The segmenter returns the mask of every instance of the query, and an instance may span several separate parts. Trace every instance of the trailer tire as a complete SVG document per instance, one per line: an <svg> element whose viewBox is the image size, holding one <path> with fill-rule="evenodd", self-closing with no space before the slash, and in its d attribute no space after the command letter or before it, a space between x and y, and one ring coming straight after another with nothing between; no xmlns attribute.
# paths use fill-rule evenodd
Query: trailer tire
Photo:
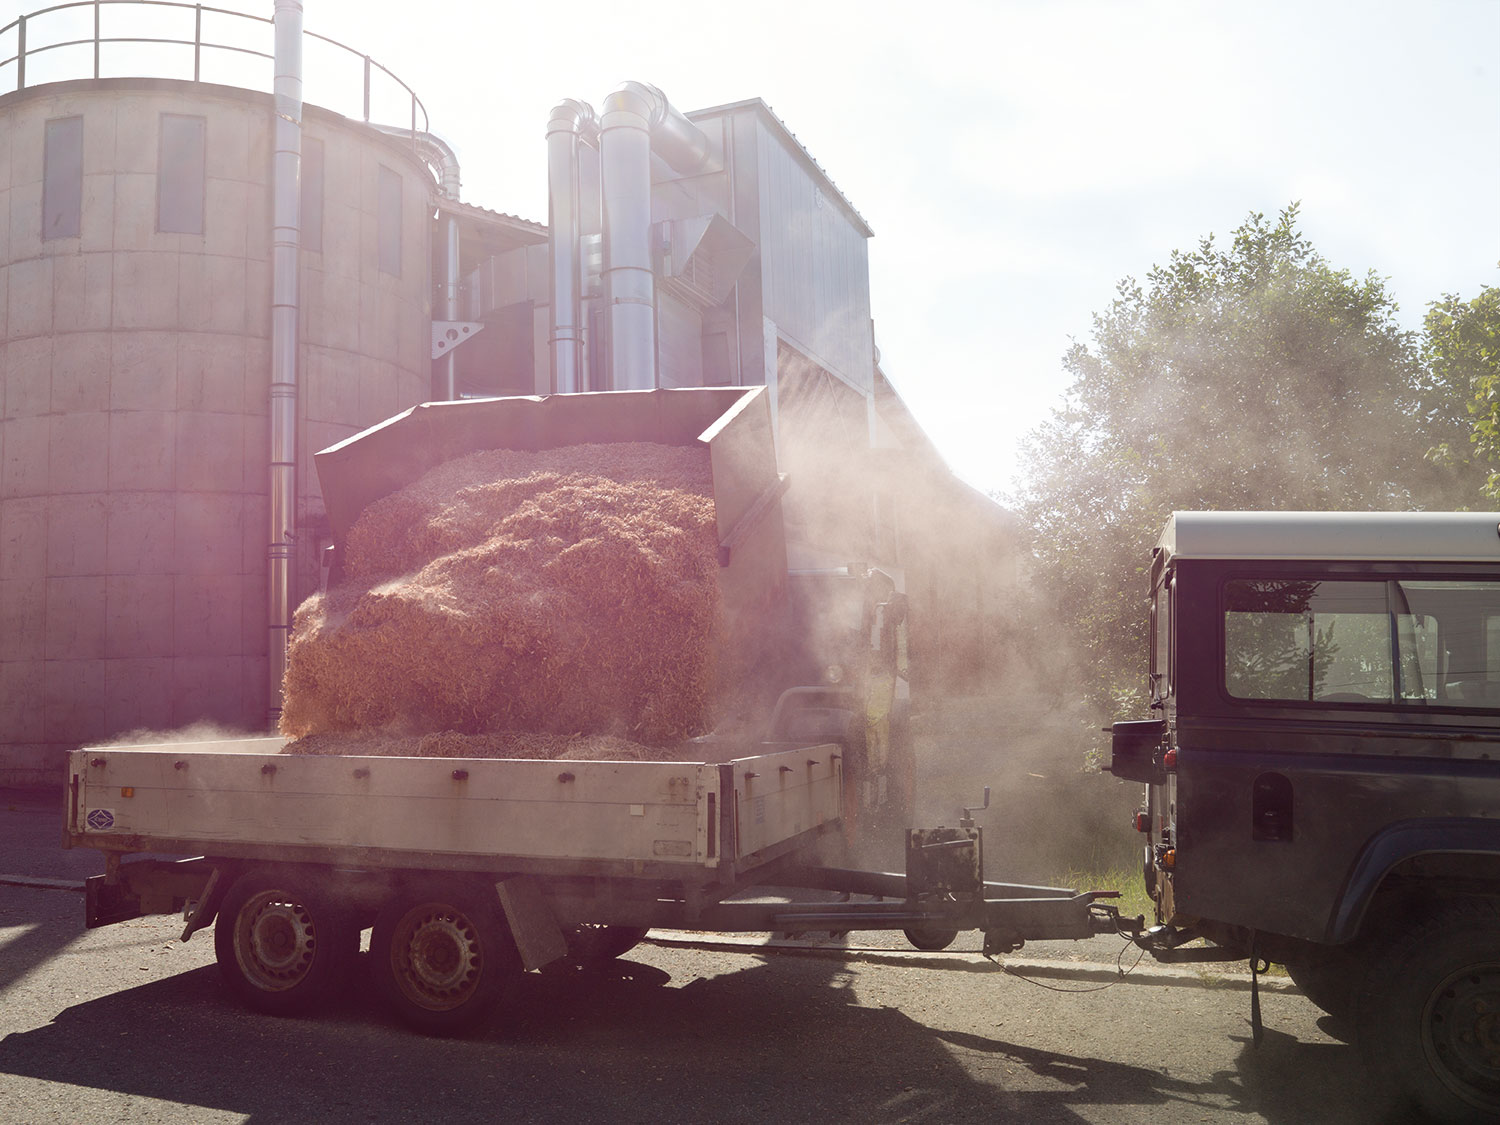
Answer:
<svg viewBox="0 0 1500 1125"><path fill-rule="evenodd" d="M470 1029L487 1016L522 972L521 962L495 888L481 881L456 878L436 878L402 888L381 910L375 919L370 951L373 980L385 1000L406 1024L429 1035L451 1035Z"/></svg>
<svg viewBox="0 0 1500 1125"><path fill-rule="evenodd" d="M604 924L583 924L565 929L564 936L567 944L569 960L579 967L587 969L603 967L627 953L638 945L648 932L647 928Z"/></svg>
<svg viewBox="0 0 1500 1125"><path fill-rule="evenodd" d="M903 930L904 935L913 947L922 951L941 951L951 945L958 935L958 931L954 930L926 928L913 928Z"/></svg>
<svg viewBox="0 0 1500 1125"><path fill-rule="evenodd" d="M216 916L214 938L216 960L228 985L241 1001L254 1010L275 1015L294 1015L315 1008L342 986L358 948L359 931L349 912L316 877L303 872L255 867L237 878L225 894Z"/></svg>
<svg viewBox="0 0 1500 1125"><path fill-rule="evenodd" d="M1361 1048L1373 1079L1388 1086L1392 1097L1410 1100L1438 1121L1459 1122L1500 1115L1500 954L1500 902L1476 899L1440 907L1421 924L1387 938L1374 952L1356 1000L1354 1015Z"/></svg>

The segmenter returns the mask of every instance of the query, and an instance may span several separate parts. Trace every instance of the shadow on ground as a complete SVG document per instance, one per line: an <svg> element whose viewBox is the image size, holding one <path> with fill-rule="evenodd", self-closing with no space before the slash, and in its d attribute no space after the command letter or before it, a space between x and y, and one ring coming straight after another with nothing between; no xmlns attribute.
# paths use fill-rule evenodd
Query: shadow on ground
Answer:
<svg viewBox="0 0 1500 1125"><path fill-rule="evenodd" d="M1375 1120L1361 1105L1352 1051L1335 1046L1310 1046L1273 1033L1256 1053L1245 1049L1236 1068L1199 1083L1172 1076L1171 1067L1148 1068L930 1028L895 1009L861 1006L850 967L826 958L768 957L745 969L675 984L661 968L626 960L603 972L553 971L524 977L504 1015L473 1037L441 1041L409 1033L373 1003L363 964L350 994L317 1018L275 1020L234 1006L212 966L64 1009L51 1025L0 1039L0 1073L229 1112L258 1123L486 1119L590 1122L763 1121L960 1122L964 1121L1071 1122L1114 1120L1210 1120L1239 1109L1285 1125L1315 1120L1334 1125ZM1163 1037L1164 1063L1173 1045Z"/></svg>

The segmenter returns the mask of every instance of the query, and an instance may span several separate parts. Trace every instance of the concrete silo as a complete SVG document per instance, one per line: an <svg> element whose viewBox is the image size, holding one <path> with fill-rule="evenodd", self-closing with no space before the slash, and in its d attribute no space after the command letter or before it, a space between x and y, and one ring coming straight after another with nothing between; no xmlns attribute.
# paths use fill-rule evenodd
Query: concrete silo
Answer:
<svg viewBox="0 0 1500 1125"><path fill-rule="evenodd" d="M0 73L0 195L0 785L50 781L66 748L142 729L173 730L201 720L254 731L268 722L268 554L275 115L269 89L150 77L92 77L38 81L47 43L40 16L21 20L23 49ZM311 452L431 396L432 214L442 186L417 144L359 121L308 105L301 116L301 223L296 292L295 523L290 539L291 605L316 588L321 511ZM270 54L269 20L252 18L248 41Z"/></svg>

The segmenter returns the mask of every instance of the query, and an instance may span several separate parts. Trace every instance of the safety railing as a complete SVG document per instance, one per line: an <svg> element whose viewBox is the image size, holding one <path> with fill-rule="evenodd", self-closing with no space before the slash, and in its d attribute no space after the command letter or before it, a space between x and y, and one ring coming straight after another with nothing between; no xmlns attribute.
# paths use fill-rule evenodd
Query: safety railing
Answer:
<svg viewBox="0 0 1500 1125"><path fill-rule="evenodd" d="M240 11L172 0L71 0L25 14L0 29L0 66L0 96L46 83L79 79L114 77L187 78L190 51L191 79L271 92L274 34L273 19ZM428 113L414 91L401 79L376 60L326 36L304 30L304 100L350 115L353 80L341 81L333 75L344 64L357 65L363 81L359 115L366 123L383 117L388 124L404 118L413 133L429 131ZM310 46L329 53L321 66ZM193 33L188 38L184 24L191 16ZM400 117L390 112L400 105Z"/></svg>

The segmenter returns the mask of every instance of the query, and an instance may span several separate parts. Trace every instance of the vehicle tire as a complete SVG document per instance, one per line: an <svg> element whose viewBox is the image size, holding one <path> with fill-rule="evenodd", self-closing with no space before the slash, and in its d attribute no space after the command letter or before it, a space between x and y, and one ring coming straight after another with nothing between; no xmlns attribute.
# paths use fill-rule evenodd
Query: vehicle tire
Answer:
<svg viewBox="0 0 1500 1125"><path fill-rule="evenodd" d="M288 869L254 868L241 875L228 889L218 911L214 928L215 957L230 989L252 1009L270 1014L291 1015L316 1008L341 986L358 949L359 931L351 915L316 875Z"/></svg>
<svg viewBox="0 0 1500 1125"><path fill-rule="evenodd" d="M564 936L567 943L569 960L583 968L599 968L617 959L637 946L647 933L647 928L604 924L583 924L565 929Z"/></svg>
<svg viewBox="0 0 1500 1125"><path fill-rule="evenodd" d="M472 1028L490 1012L523 970L496 891L486 883L453 878L433 878L400 890L379 912L373 928L370 955L372 972L379 992L405 1023L427 1034L453 1034Z"/></svg>
<svg viewBox="0 0 1500 1125"><path fill-rule="evenodd" d="M954 930L927 928L911 928L902 931L913 948L924 951L940 951L946 949L958 937L958 931Z"/></svg>
<svg viewBox="0 0 1500 1125"><path fill-rule="evenodd" d="M1500 902L1479 899L1443 906L1422 923L1387 939L1372 957L1355 1001L1355 1023L1362 1050L1374 1081L1387 1085L1392 1096L1414 1103L1433 1118L1448 1122L1471 1121L1500 1115Z"/></svg>
<svg viewBox="0 0 1500 1125"><path fill-rule="evenodd" d="M1292 980L1313 1004L1339 1021L1346 1022L1352 1017L1356 995L1367 969L1367 961L1347 946L1333 947L1313 947L1307 952L1285 962L1285 967Z"/></svg>

